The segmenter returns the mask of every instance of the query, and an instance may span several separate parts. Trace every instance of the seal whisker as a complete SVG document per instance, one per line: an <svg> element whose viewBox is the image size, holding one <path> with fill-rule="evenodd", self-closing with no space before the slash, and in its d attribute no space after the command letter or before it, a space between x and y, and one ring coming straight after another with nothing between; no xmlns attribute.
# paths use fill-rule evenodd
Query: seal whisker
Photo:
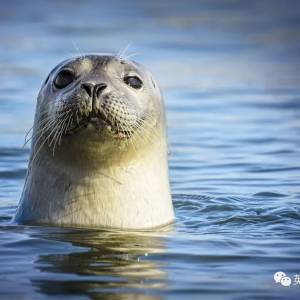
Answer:
<svg viewBox="0 0 300 300"><path fill-rule="evenodd" d="M130 54L129 54L125 57L123 58L126 60L127 60L131 58L142 54L138 52L134 52Z"/></svg>
<svg viewBox="0 0 300 300"><path fill-rule="evenodd" d="M61 140L63 135L66 130L69 120L72 115L72 113L70 110L69 115L68 114L65 116L65 120L62 126L61 127L59 139L58 145L62 144L61 143Z"/></svg>
<svg viewBox="0 0 300 300"><path fill-rule="evenodd" d="M137 133L135 138L135 142L139 139L146 142L150 143L150 144L154 142L152 141L157 139L152 137L151 139L151 135L154 131L150 129L149 130L147 133L146 127L142 125L138 125L139 130L137 130Z"/></svg>
<svg viewBox="0 0 300 300"><path fill-rule="evenodd" d="M72 41L73 46L78 53L81 59L85 58L84 57L79 49L79 48L76 44L74 40L72 38L71 42Z"/></svg>
<svg viewBox="0 0 300 300"><path fill-rule="evenodd" d="M41 144L38 149L39 150L36 150L31 162L33 164L35 160L38 156L39 152L41 151L43 146L44 146L47 141L49 141L50 138L52 134L56 132L57 128L57 123L56 119L54 119L52 125L53 127L51 131ZM42 138L42 135L41 136Z"/></svg>
<svg viewBox="0 0 300 300"><path fill-rule="evenodd" d="M72 120L72 114L71 112L68 118L68 123L67 121L65 129L63 133L64 134L66 134L69 128L69 126Z"/></svg>
<svg viewBox="0 0 300 300"><path fill-rule="evenodd" d="M64 124L66 121L65 119L63 120L59 123L57 124L57 128L56 132L53 137L54 142L53 145L53 157L55 153L55 149L57 144L59 145L60 136L60 132L64 130Z"/></svg>
<svg viewBox="0 0 300 300"><path fill-rule="evenodd" d="M73 121L73 116L74 115L70 114L70 117L66 128L64 133L67 134L68 134L68 133L70 130L71 125Z"/></svg>
<svg viewBox="0 0 300 300"><path fill-rule="evenodd" d="M34 151L35 147L39 141L41 139L45 136L44 135L49 128L52 128L55 123L55 120L49 120L47 124L46 122L45 125L41 127L41 130L38 130L37 133L32 136L33 145L32 146L32 147ZM37 136L38 138L35 141L35 139Z"/></svg>
<svg viewBox="0 0 300 300"><path fill-rule="evenodd" d="M52 130L50 134L49 134L47 138L49 142L48 146L49 146L50 149L53 143L52 151L53 155L54 156L56 140L56 138L58 131L59 130L61 121L60 122L56 122L56 123L53 127L53 132ZM51 141L50 139L51 137Z"/></svg>
<svg viewBox="0 0 300 300"><path fill-rule="evenodd" d="M57 118L53 119L49 118L51 117L47 117L43 120L40 120L39 123L40 127L41 126L40 130L37 131L37 133L39 133L43 131L44 133L46 132L48 128L52 128L53 124L55 124L57 122Z"/></svg>
<svg viewBox="0 0 300 300"><path fill-rule="evenodd" d="M132 43L130 41L126 46L117 53L117 57L121 60L123 59L123 56L130 47Z"/></svg>
<svg viewBox="0 0 300 300"><path fill-rule="evenodd" d="M45 125L50 119L50 118L46 120L43 120L40 122L40 126L43 126L37 130L36 129L34 135L32 132L32 135L28 138L29 133L30 135L30 131L32 131L34 127L34 125L32 126L30 130L26 133L24 141L23 148L27 145L29 141L33 139L33 137L39 133L40 132L44 130L43 125Z"/></svg>
<svg viewBox="0 0 300 300"><path fill-rule="evenodd" d="M56 132L54 132L52 140L49 145L50 148L52 143L53 143L53 156L54 156L56 144L58 143L59 139L60 132L63 132L64 128L63 129L64 125L65 121L66 123L66 118L65 116L62 120L58 121L56 125L55 124ZM66 112L65 114L66 114L70 112ZM61 119L61 116L60 117Z"/></svg>
<svg viewBox="0 0 300 300"><path fill-rule="evenodd" d="M27 138L32 130L33 130L33 124L30 129L26 132L24 139L23 149L25 147L27 143L28 143ZM29 140L31 139L30 137Z"/></svg>
<svg viewBox="0 0 300 300"><path fill-rule="evenodd" d="M43 118L45 119L39 121L40 126L42 127L38 129L37 129L35 133L34 134L33 133L31 137L26 140L26 144L25 142L23 146L24 148L28 142L33 139L37 136L42 132L46 131L48 126L50 129L55 121L51 120L51 118L49 117L46 118ZM54 121L50 123L49 121Z"/></svg>

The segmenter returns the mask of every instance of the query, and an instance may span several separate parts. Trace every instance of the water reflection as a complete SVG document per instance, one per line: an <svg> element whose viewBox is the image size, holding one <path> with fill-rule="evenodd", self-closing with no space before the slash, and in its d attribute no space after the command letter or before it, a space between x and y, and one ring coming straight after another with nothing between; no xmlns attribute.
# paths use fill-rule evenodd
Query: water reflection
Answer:
<svg viewBox="0 0 300 300"><path fill-rule="evenodd" d="M157 232L120 232L110 231L64 230L47 233L47 239L58 242L69 242L75 247L81 247L83 251L67 253L55 253L39 255L34 263L35 267L43 274L46 274L46 277L35 278L31 280L32 285L44 294L51 295L63 294L88 295L97 300L99 295L105 293L107 299L130 299L130 289L160 289L166 287L167 281L167 276L162 264L149 259L152 254L160 254L165 252L167 247L166 242L166 237L171 233L167 231ZM136 295L138 299L153 299L150 295ZM118 297L113 293L111 289L118 291ZM33 237L38 237L41 233L36 233ZM122 293L123 289L127 293Z"/></svg>

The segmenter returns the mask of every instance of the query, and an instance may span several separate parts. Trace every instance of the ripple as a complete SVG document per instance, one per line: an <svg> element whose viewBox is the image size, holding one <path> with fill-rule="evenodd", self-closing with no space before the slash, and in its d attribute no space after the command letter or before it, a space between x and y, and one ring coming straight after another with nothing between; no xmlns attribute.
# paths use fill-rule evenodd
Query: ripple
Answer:
<svg viewBox="0 0 300 300"><path fill-rule="evenodd" d="M266 198L264 197L277 198L286 197L288 196L283 194L271 192L260 192L255 194L252 196L257 197L261 197Z"/></svg>
<svg viewBox="0 0 300 300"><path fill-rule="evenodd" d="M21 179L25 178L26 173L26 169L16 169L18 170L4 171L0 171L0 179Z"/></svg>
<svg viewBox="0 0 300 300"><path fill-rule="evenodd" d="M2 159L4 160L11 157L16 157L16 158L28 156L29 154L29 150L26 148L0 148L0 159Z"/></svg>

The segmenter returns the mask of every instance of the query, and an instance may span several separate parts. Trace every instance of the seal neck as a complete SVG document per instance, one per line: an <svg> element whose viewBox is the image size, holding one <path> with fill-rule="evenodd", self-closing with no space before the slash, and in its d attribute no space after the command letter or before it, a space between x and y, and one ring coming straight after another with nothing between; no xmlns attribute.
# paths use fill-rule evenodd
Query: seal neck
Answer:
<svg viewBox="0 0 300 300"><path fill-rule="evenodd" d="M33 223L54 224L63 226L98 227L104 227L124 229L147 229L164 225L173 221L174 215L170 193L166 145L157 143L151 151L139 152L139 155L135 155L135 159L122 160L119 164L115 163L110 165L100 165L94 168L80 168L76 165L63 165L57 162L54 157L45 160L41 163L35 163L29 168L20 206L16 216L17 221Z"/></svg>

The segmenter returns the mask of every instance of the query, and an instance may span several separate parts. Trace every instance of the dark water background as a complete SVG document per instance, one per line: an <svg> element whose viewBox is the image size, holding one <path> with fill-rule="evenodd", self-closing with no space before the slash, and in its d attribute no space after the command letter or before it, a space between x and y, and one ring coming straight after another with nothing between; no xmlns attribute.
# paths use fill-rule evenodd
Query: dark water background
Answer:
<svg viewBox="0 0 300 300"><path fill-rule="evenodd" d="M300 186L300 6L297 1L90 1L57 1L0 1L0 261L0 299L261 299L300 299L300 285L284 287L274 282L273 275L276 271L283 271L290 277L300 273ZM17 205L24 180L29 152L29 147L22 148L25 134L32 124L36 95L47 74L59 61L82 52L118 52L128 45L132 44L126 54L139 53L134 58L150 68L161 85L165 96L169 126L171 183L177 220L175 229L168 232L134 233L17 226L9 224Z"/></svg>

